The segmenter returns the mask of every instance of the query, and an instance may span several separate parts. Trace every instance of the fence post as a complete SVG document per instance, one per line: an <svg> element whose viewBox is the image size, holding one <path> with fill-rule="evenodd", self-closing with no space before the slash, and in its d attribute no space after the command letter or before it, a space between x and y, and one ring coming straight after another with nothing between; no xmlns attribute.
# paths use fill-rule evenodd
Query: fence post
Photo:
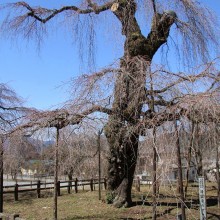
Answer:
<svg viewBox="0 0 220 220"><path fill-rule="evenodd" d="M137 180L136 184L136 188L137 192L140 192L140 177L138 175L136 182Z"/></svg>
<svg viewBox="0 0 220 220"><path fill-rule="evenodd" d="M60 181L57 181L57 195L60 196L61 195L60 188Z"/></svg>
<svg viewBox="0 0 220 220"><path fill-rule="evenodd" d="M107 187L107 181L105 176L104 178L104 187L105 191Z"/></svg>
<svg viewBox="0 0 220 220"><path fill-rule="evenodd" d="M90 182L90 188L92 192L93 190L93 179L91 179Z"/></svg>
<svg viewBox="0 0 220 220"><path fill-rule="evenodd" d="M76 177L75 182L75 193L78 193L78 179Z"/></svg>
<svg viewBox="0 0 220 220"><path fill-rule="evenodd" d="M8 219L12 220L21 219L20 217L19 219L19 214L6 214L0 213L0 219L2 220L3 219L7 219L8 220Z"/></svg>
<svg viewBox="0 0 220 220"><path fill-rule="evenodd" d="M41 184L40 180L38 180L37 183L37 198L41 198L40 192Z"/></svg>
<svg viewBox="0 0 220 220"><path fill-rule="evenodd" d="M18 184L16 182L14 192L14 200L17 201L18 201Z"/></svg>
<svg viewBox="0 0 220 220"><path fill-rule="evenodd" d="M71 181L69 179L67 189L68 194L70 194L71 186Z"/></svg>
<svg viewBox="0 0 220 220"><path fill-rule="evenodd" d="M177 214L176 218L177 216L177 220L182 220L182 214Z"/></svg>

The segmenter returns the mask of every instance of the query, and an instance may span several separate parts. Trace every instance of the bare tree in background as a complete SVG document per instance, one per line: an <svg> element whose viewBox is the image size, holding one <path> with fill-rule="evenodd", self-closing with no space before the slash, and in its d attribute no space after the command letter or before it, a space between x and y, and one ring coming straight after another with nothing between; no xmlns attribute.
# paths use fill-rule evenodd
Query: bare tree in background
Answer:
<svg viewBox="0 0 220 220"><path fill-rule="evenodd" d="M26 166L28 161L32 159L38 159L39 155L35 147L28 138L24 136L24 134L20 132L21 133L12 134L8 135L7 142L5 143L4 152L4 159L5 169L4 169L7 174L11 174L12 178L16 179L17 174L21 174L21 168L27 167Z"/></svg>
<svg viewBox="0 0 220 220"><path fill-rule="evenodd" d="M108 141L110 152L108 174L108 188L115 196L114 203L115 207L126 207L131 205L131 190L136 163L139 138L142 130L161 125L164 121L172 120L182 114L189 115L184 105L179 105L180 101L186 94L171 92L174 86L192 82L201 77L210 79L209 93L215 88L216 72L212 71L211 64L199 74L194 73L190 75L179 73L170 73L160 70L161 76L157 81L159 86L154 86L153 93L146 84L149 78L152 59L161 46L169 43L169 35L173 34L170 30L172 26L176 27L173 40L177 40L175 45L184 56L186 60L200 58L204 59L208 57L209 44L217 44L215 20L211 12L199 3L191 0L153 1L117 0L103 1L81 0L76 5L64 6L58 9L48 9L40 7L32 7L23 1L6 5L10 13L4 21L2 27L14 35L20 33L26 38L36 37L42 41L42 34L47 30L44 25L59 15L63 15L65 19L73 21L75 30L79 30L80 19L87 17L90 30L93 26L92 21L104 13L108 14L110 20L116 18L115 22L120 25L121 32L125 39L124 44L124 55L121 57L118 70L106 69L91 76L84 76L83 80L87 79L90 86L86 88L84 96L93 90L101 78L112 72L116 73L116 78L113 84L113 99L107 98L98 102L87 98L81 103L80 110L76 111L77 105L72 105L69 110L63 109L56 111L33 114L31 122L23 127L40 126L45 126L61 128L70 124L78 124L86 117L95 112L108 113L108 121L105 126L104 131ZM148 35L144 35L135 15L142 12L147 13L151 20L145 24L149 29ZM152 93L154 97L155 113L150 109ZM167 75L166 85L163 84L163 75Z"/></svg>
<svg viewBox="0 0 220 220"><path fill-rule="evenodd" d="M4 143L7 137L7 133L17 124L17 120L22 116L23 112L25 109L21 107L21 100L13 90L5 84L1 83L0 84L0 213L3 212L3 163Z"/></svg>
<svg viewBox="0 0 220 220"><path fill-rule="evenodd" d="M94 177L98 174L97 165L95 158L98 152L96 144L96 138L91 130L89 133L88 128L86 133L82 132L82 131L77 134L67 127L67 129L62 129L60 136L60 165L61 173L68 176L69 180L73 180L73 177L90 178Z"/></svg>

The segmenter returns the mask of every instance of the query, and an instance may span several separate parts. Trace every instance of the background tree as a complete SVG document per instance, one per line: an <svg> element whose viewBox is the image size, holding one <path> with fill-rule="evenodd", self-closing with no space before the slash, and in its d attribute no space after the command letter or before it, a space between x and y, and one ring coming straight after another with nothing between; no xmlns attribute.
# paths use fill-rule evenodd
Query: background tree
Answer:
<svg viewBox="0 0 220 220"><path fill-rule="evenodd" d="M154 87L153 93L146 83L149 78L150 69L153 57L162 45L169 44L169 35L174 33L170 32L171 26L177 25L175 31L181 35L171 38L177 40L175 45L184 56L189 62L191 58L200 58L205 59L208 55L209 48L207 46L213 43L217 44L215 20L210 12L198 2L190 0L160 1L143 1L127 0L103 1L81 0L76 5L64 6L58 9L47 9L40 7L32 7L28 4L24 2L19 2L7 5L10 9L10 14L3 23L3 28L12 33L20 33L29 38L36 36L40 41L45 28L44 24L48 22L59 15L63 15L64 19L71 17L75 23L76 27L80 24L80 19L87 16L88 24L92 27L91 23L95 18L100 17L104 12L118 24L124 39L124 55L121 57L118 70L114 71L108 69L94 75L86 78L92 80L89 92L92 92L97 84L98 79L110 72L116 72L116 78L113 87L113 99L102 99L102 104L88 98L81 103L82 108L78 113L76 110L79 104L69 111L63 110L36 114L37 118L41 117L40 122L33 117L31 123L25 127L34 125L47 126L61 128L70 124L77 124L88 115L98 111L109 115L104 130L110 150L108 174L108 189L113 192L115 196L114 203L115 207L126 207L131 205L131 190L136 163L139 139L142 126L146 129L152 127L152 124L158 126L167 120L173 120L176 116L176 111L180 116L180 113L186 112L183 107L179 105L179 94L175 93L175 98L170 100L169 94L172 94L171 87L186 82L193 82L200 77L208 77L207 73L210 68L198 75L194 72L192 76L185 76L179 73L173 75L176 79L162 88L158 89ZM150 18L146 24L148 33L147 36L143 34L141 23L137 20L136 16L144 8L142 15L147 14ZM154 97L154 103L160 111L153 112L150 108L152 94ZM212 82L217 79L212 75ZM160 83L163 78L163 74L161 74ZM49 118L44 124L45 117Z"/></svg>
<svg viewBox="0 0 220 220"><path fill-rule="evenodd" d="M3 212L3 161L4 145L7 137L7 133L17 124L17 120L21 117L24 112L22 112L26 109L22 108L21 107L21 98L19 98L15 92L9 87L6 84L0 83L0 212Z"/></svg>
<svg viewBox="0 0 220 220"><path fill-rule="evenodd" d="M94 178L98 176L98 171L97 160L96 160L98 152L96 140L96 136L88 128L86 133L82 132L78 134L72 131L67 126L67 129L63 129L61 133L60 142L60 167L61 173L68 176L69 180L73 180L73 176L78 178L80 177L83 179ZM105 162L107 158L104 158L104 154L102 152L102 158ZM104 147L104 141L101 141L102 147Z"/></svg>
<svg viewBox="0 0 220 220"><path fill-rule="evenodd" d="M4 152L4 157L5 171L7 174L11 174L12 178L16 179L17 174L22 174L21 172L21 168L26 168L29 164L30 160L39 160L40 155L36 148L37 148L32 141L32 140L27 137L23 136L23 134L21 133L15 133L17 134L12 134L7 138L7 142L5 143ZM38 170L40 169L35 169Z"/></svg>

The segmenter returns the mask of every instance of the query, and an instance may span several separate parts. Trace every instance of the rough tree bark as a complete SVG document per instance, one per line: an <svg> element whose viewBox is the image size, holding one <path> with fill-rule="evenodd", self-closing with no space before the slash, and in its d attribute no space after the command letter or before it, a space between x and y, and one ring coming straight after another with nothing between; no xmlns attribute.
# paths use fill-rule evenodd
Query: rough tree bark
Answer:
<svg viewBox="0 0 220 220"><path fill-rule="evenodd" d="M174 12L160 14L156 14L152 23L152 30L146 38L142 33L135 17L136 8L136 4L134 0L130 0L128 1L120 1L114 13L121 23L122 25L122 33L126 38L124 46L124 55L121 59L120 68L116 82L114 91L113 114L109 116L109 120L105 128L105 132L110 148L110 152L108 172L108 189L114 193L115 198L113 203L115 207L126 207L130 206L132 202L131 195L131 190L136 163L139 137L139 132L137 128L138 120L140 119L145 93L145 87L147 68L150 64L152 59L158 48L166 42L169 34L170 27L174 22L176 15Z"/></svg>

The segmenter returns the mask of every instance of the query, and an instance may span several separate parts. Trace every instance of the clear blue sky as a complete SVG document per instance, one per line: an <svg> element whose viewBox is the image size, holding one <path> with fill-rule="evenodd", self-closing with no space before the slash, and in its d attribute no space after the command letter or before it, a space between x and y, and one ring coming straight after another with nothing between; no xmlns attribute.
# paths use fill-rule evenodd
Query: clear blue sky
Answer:
<svg viewBox="0 0 220 220"><path fill-rule="evenodd" d="M52 107L56 107L56 105L65 101L68 97L69 82L71 77L75 77L85 70L80 62L78 54L77 56L78 50L70 34L61 28L48 34L43 43L39 52L36 48L36 43L33 41L29 42L20 40L16 41L12 41L4 37L0 37L0 57L1 67L0 82L6 83L14 89L19 95L25 99L27 107L29 106L41 109L48 109ZM98 41L96 46L97 50L96 55L96 65L97 69L113 62L115 59L120 57L122 49L122 44L120 45L115 44L107 38L100 36L97 37ZM220 0L202 0L208 5L215 10L218 15L220 14ZM55 7L60 5L59 1L50 0L50 1L40 0L36 3L45 7L53 5ZM72 3L72 1L66 0L62 0L63 5ZM29 0L30 4L36 5L35 0ZM4 3L15 2L4 0L0 3ZM3 19L1 14L0 19Z"/></svg>

